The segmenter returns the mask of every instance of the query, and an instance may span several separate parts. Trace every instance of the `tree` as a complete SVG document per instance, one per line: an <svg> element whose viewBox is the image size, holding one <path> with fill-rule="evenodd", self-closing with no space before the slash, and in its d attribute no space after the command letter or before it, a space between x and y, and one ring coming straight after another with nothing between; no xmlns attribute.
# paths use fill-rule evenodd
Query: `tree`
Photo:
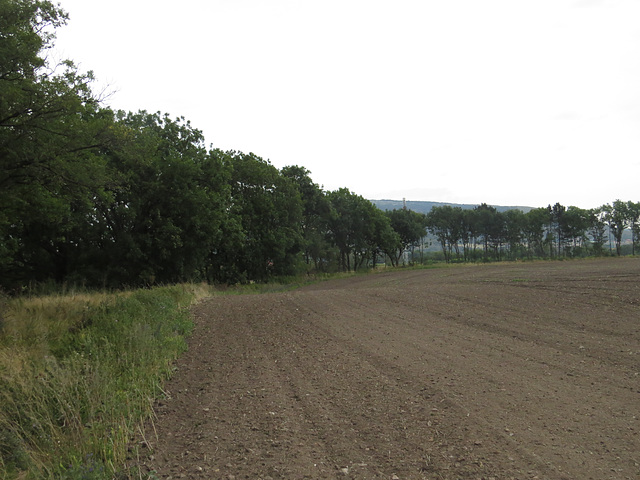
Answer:
<svg viewBox="0 0 640 480"><path fill-rule="evenodd" d="M55 38L55 30L66 22L67 16L60 8L47 1L23 0L0 0L0 110L0 185L2 193L10 195L26 184L35 183L50 185L62 182L73 184L82 183L88 169L79 153L100 146L94 136L101 128L86 130L92 123L87 121L99 110L99 102L89 87L93 77L91 72L81 75L71 61L65 61L58 65L50 65L43 53L52 46Z"/></svg>
<svg viewBox="0 0 640 480"><path fill-rule="evenodd" d="M474 208L475 213L476 227L477 234L481 236L483 240L485 259L489 254L489 247L492 247L495 259L499 259L500 255L500 248L505 236L505 221L504 216L495 208L484 203Z"/></svg>
<svg viewBox="0 0 640 480"><path fill-rule="evenodd" d="M470 261L475 254L475 242L477 222L475 220L475 211L467 209L460 210L460 239L463 245L463 253L465 261Z"/></svg>
<svg viewBox="0 0 640 480"><path fill-rule="evenodd" d="M104 188L105 195L94 198L94 213L85 219L85 237L79 242L87 260L77 268L93 281L114 285L162 282L176 282L207 277L210 272L210 252L216 248L222 237L222 226L229 200L229 170L225 169L220 158L205 151L203 134L183 118L171 119L167 114L141 112L135 113L118 112L111 145L103 152L108 161L110 181Z"/></svg>
<svg viewBox="0 0 640 480"><path fill-rule="evenodd" d="M614 238L616 250L616 255L621 256L621 244L623 232L628 225L629 212L626 203L620 200L615 200L612 205L607 204L601 208L606 212L605 219L610 231Z"/></svg>
<svg viewBox="0 0 640 480"><path fill-rule="evenodd" d="M548 221L548 214L546 208L539 208L531 210L525 214L525 221L523 227L523 235L527 243L528 251L530 258L534 256L541 257L545 255L544 249L545 241L544 242L545 227Z"/></svg>
<svg viewBox="0 0 640 480"><path fill-rule="evenodd" d="M595 255L599 256L604 254L604 246L607 240L606 237L606 210L602 207L589 210L589 224L587 228L587 232L591 237L591 248Z"/></svg>
<svg viewBox="0 0 640 480"><path fill-rule="evenodd" d="M225 258L233 261L227 263L225 267L233 270L237 276L237 281L265 280L274 275L290 275L295 273L303 246L302 228L303 220L303 204L298 187L293 179L283 175L269 162L251 153L228 152L223 155L223 164L231 169L231 199L229 214L236 219L236 225L240 227L242 238L236 245L226 245L234 252L224 252Z"/></svg>
<svg viewBox="0 0 640 480"><path fill-rule="evenodd" d="M399 262L397 255L402 248L402 241L400 236L396 230L392 227L391 221L386 212L384 212L376 208L374 212L373 220L374 224L374 234L372 248L373 256L372 261L374 268L377 263L377 256L380 254L386 255L390 260L393 266L397 267Z"/></svg>
<svg viewBox="0 0 640 480"><path fill-rule="evenodd" d="M357 270L367 258L372 258L374 250L378 249L376 227L380 228L384 226L379 217L378 209L369 201L345 188L327 193L331 208L328 225L331 240L338 249L340 258L339 265L343 271Z"/></svg>
<svg viewBox="0 0 640 480"><path fill-rule="evenodd" d="M286 166L281 171L283 176L292 180L297 189L302 201L302 215L301 222L302 246L305 262L308 266L313 262L315 270L322 270L330 253L330 244L327 238L328 227L327 223L330 210L330 205L326 195L320 187L311 180L310 173L306 168L298 166Z"/></svg>
<svg viewBox="0 0 640 480"><path fill-rule="evenodd" d="M73 248L68 239L77 212L86 210L92 195L100 194L101 185L105 183L103 158L97 152L103 146L112 122L112 114L102 108L90 88L92 73L80 74L72 62L65 61L58 65L49 65L44 52L54 44L55 30L66 22L66 13L49 1L23 0L0 0L0 124L0 282L5 286L32 280L41 280L51 276L59 279L66 274L69 249Z"/></svg>
<svg viewBox="0 0 640 480"><path fill-rule="evenodd" d="M400 240L400 244L394 255L395 259L394 265L397 265L404 251L412 247L417 245L421 238L426 235L427 218L424 214L418 213L408 209L396 209L385 212L389 219L391 227L399 236Z"/></svg>
<svg viewBox="0 0 640 480"><path fill-rule="evenodd" d="M437 239L441 246L445 258L445 262L449 263L454 245L457 249L458 242L460 238L460 232L459 211L460 207L454 207L447 205L433 207L429 212L426 217L427 228Z"/></svg>
<svg viewBox="0 0 640 480"><path fill-rule="evenodd" d="M640 202L636 202L628 201L627 204L628 224L631 231L632 239L632 255L635 255L637 245L640 241Z"/></svg>
<svg viewBox="0 0 640 480"><path fill-rule="evenodd" d="M575 206L569 206L564 213L560 226L562 233L562 237L564 241L564 249L565 255L571 256L575 256L580 254L583 245L586 239L587 231L591 224L590 212Z"/></svg>
<svg viewBox="0 0 640 480"><path fill-rule="evenodd" d="M505 239L509 247L509 255L512 260L518 258L518 253L522 246L523 233L525 228L526 218L523 212L517 209L514 209L505 211L502 215L504 219L504 227Z"/></svg>
<svg viewBox="0 0 640 480"><path fill-rule="evenodd" d="M548 236L550 242L551 256L553 256L554 245L555 243L556 248L555 254L558 258L561 254L564 241L563 232L564 215L566 211L566 207L557 202L553 207L548 206L549 223Z"/></svg>

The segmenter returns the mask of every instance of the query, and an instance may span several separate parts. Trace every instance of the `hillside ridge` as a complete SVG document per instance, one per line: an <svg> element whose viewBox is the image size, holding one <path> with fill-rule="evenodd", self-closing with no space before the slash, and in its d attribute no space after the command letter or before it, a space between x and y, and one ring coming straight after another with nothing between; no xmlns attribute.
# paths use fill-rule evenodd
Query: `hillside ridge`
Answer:
<svg viewBox="0 0 640 480"><path fill-rule="evenodd" d="M434 206L447 206L460 207L464 209L473 209L481 204L460 204L445 202L423 201L415 201L407 200L406 203L407 208L415 212L427 214ZM405 202L403 200L381 199L369 199L374 205L382 210L390 210L403 208ZM535 207L521 206L511 206L491 205L501 212L517 209L526 213Z"/></svg>

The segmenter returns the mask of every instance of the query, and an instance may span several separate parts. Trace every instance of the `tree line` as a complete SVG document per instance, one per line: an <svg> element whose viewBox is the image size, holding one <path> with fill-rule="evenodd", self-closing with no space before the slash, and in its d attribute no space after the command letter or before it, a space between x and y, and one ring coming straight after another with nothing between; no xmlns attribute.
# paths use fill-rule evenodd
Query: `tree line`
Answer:
<svg viewBox="0 0 640 480"><path fill-rule="evenodd" d="M105 106L91 88L93 73L81 73L70 60L52 66L46 55L53 45L55 30L66 23L67 15L60 7L46 0L0 0L0 259L0 285L5 289L48 280L103 286L120 286L199 279L214 282L241 282L297 273L309 266L319 270L333 268L358 269L374 251L393 255L401 242L390 226L390 219L364 199L346 189L325 193L302 167L292 166L279 170L257 155L206 147L202 133L185 120L158 113L113 111Z"/></svg>
<svg viewBox="0 0 640 480"><path fill-rule="evenodd" d="M624 214L616 201L609 212L589 213L569 206L499 214L485 204L470 212L451 207L436 208L427 216L407 210L382 211L362 197L346 189L325 192L302 166L278 168L255 154L206 147L202 133L184 119L158 113L113 111L92 91L93 73L81 73L70 60L52 66L45 55L54 43L55 29L67 23L66 13L48 0L0 0L0 253L0 286L7 290L47 280L108 287L197 280L228 283L256 281L308 271L354 270L385 261L397 266L406 252L430 231L438 238L447 261L455 257L472 259L480 244L485 258L521 255L552 256L575 254L577 248L585 248L600 254L605 225L613 232L619 252L621 229L630 224L637 239L637 215L630 220L636 204L628 203Z"/></svg>
<svg viewBox="0 0 640 480"><path fill-rule="evenodd" d="M615 245L615 254L621 255L623 234L628 229L631 234L631 248L634 255L640 241L640 203L618 200L591 210L572 206L566 207L558 203L549 207L532 209L526 213L517 209L500 212L493 207L483 204L471 210L450 206L436 206L426 215L428 228L440 245L446 262L455 259L469 261L479 259L512 260L526 258L560 258L610 254Z"/></svg>

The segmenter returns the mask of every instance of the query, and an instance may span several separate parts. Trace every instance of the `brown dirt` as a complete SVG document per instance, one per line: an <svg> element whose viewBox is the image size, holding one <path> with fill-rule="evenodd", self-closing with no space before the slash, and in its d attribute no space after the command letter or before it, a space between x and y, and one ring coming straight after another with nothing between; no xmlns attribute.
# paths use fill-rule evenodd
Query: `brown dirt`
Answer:
<svg viewBox="0 0 640 480"><path fill-rule="evenodd" d="M214 297L193 308L196 325L188 353L178 362L176 375L167 385L168 398L158 403L155 430L147 429L149 456L141 461L144 470L159 478L256 479L294 478L427 479L640 479L640 259L613 259L605 260L478 266L412 271L394 271L327 282L284 293Z"/></svg>

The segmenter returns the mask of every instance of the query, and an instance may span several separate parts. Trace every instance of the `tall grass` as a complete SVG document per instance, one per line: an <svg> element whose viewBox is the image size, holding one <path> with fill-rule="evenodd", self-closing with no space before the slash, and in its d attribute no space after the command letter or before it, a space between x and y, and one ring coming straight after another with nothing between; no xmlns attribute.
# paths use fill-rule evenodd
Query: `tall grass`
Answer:
<svg viewBox="0 0 640 480"><path fill-rule="evenodd" d="M62 478L75 479L112 478L126 460L130 440L152 414L152 401L162 393L162 382L170 374L172 362L186 347L185 337L192 327L187 307L195 298L209 294L205 286L182 285L116 294L75 294L6 300L0 316L0 479L26 478Z"/></svg>

